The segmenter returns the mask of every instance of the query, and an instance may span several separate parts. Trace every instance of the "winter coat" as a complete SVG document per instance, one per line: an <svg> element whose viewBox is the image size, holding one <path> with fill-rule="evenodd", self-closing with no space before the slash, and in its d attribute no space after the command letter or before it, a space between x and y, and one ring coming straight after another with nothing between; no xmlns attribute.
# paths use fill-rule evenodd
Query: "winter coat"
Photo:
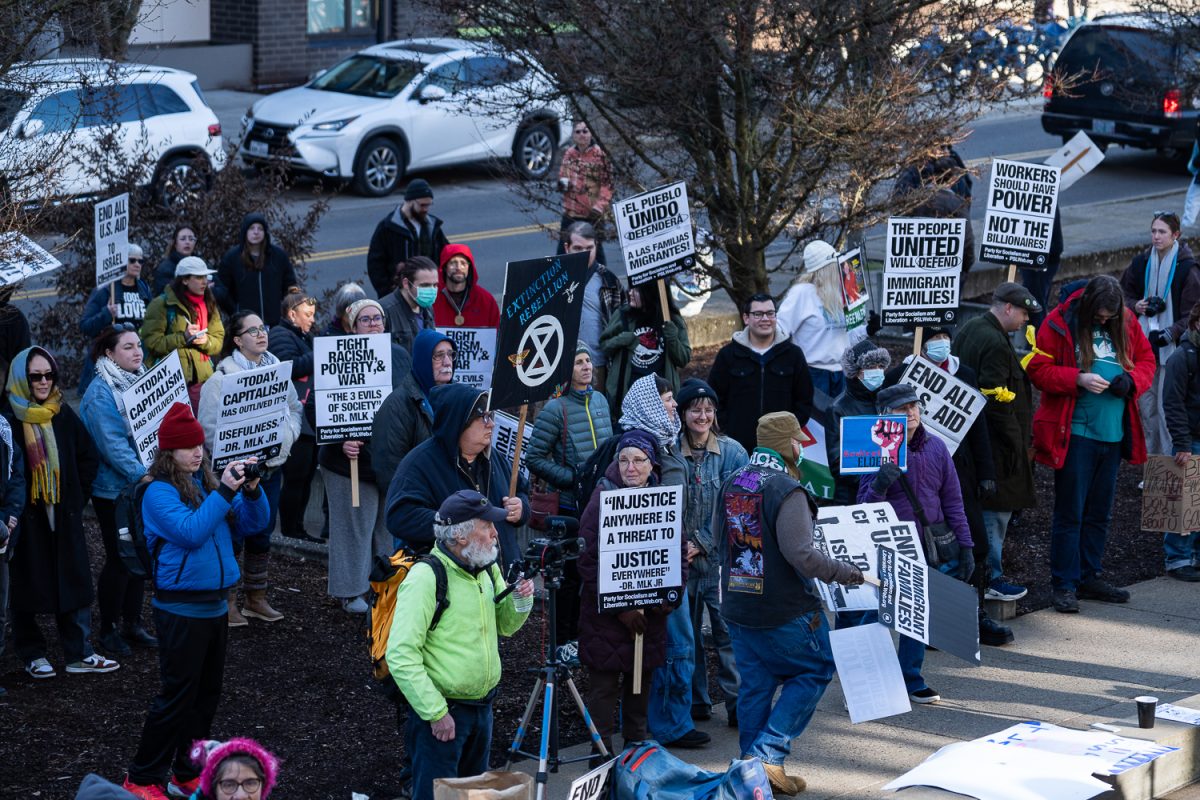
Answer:
<svg viewBox="0 0 1200 800"><path fill-rule="evenodd" d="M573 143L564 150L561 160L559 179L568 181L563 194L564 215L577 219L586 219L594 215L603 216L611 202L613 194L612 172L607 156L598 144L593 144L583 150Z"/></svg>
<svg viewBox="0 0 1200 800"><path fill-rule="evenodd" d="M622 398L636 378L632 373L632 358L636 350L642 346L635 332L636 322L630 306L621 306L618 313L612 316L601 336L600 345L607 355L606 396L614 398ZM670 327L659 320L654 321L662 325L663 345L663 355L659 363L658 372L677 392L680 382L679 371L689 363L692 353L685 321L678 312L672 311ZM618 402L613 410L620 408Z"/></svg>
<svg viewBox="0 0 1200 800"><path fill-rule="evenodd" d="M498 636L513 636L527 620L533 599L523 600L526 610L519 612L515 592L497 604L492 599L506 587L502 571L496 564L478 570L467 567L439 544L431 552L445 566L447 607L434 631L428 630L436 607L436 582L432 567L422 563L415 566L397 589L396 604L405 611L393 616L385 657L393 679L416 714L426 722L438 719L448 712L447 699L479 700L488 696L501 679L501 661L498 649Z"/></svg>
<svg viewBox="0 0 1200 800"><path fill-rule="evenodd" d="M693 572L705 573L719 565L716 537L712 524L721 496L721 488L727 478L747 464L749 460L747 452L734 440L726 436L710 433L708 445L698 459L688 445L686 430L681 433L679 444L680 455L686 468L683 533L686 539L696 544L703 553L694 558L690 566Z"/></svg>
<svg viewBox="0 0 1200 800"><path fill-rule="evenodd" d="M716 356L707 380L719 398L717 417L721 430L751 452L757 445L757 424L760 417L771 412L784 411L793 413L801 425L807 424L812 412L814 391L805 355L781 327L777 325L775 339L771 348L761 355L749 347L749 334L744 330L735 333L731 342L722 347Z"/></svg>
<svg viewBox="0 0 1200 800"><path fill-rule="evenodd" d="M0 302L0 356L6 368L18 353L31 346L31 331L27 318L20 309L8 302Z"/></svg>
<svg viewBox="0 0 1200 800"><path fill-rule="evenodd" d="M114 318L108 307L113 285L116 284L116 296L120 297L121 293L120 278L110 283L93 290L86 303L80 325L81 331L88 337L96 337L104 328L117 322L128 322L140 327L145 315L145 311L153 297L150 287L145 281L138 279L134 286L142 304L141 315L127 314ZM95 376L94 365L90 358L86 358L82 366L78 390L79 396L83 397L92 380Z"/></svg>
<svg viewBox="0 0 1200 800"><path fill-rule="evenodd" d="M997 494L981 501L984 510L1009 511L1036 506L1036 492L1028 450L1031 440L1033 401L1030 380L997 317L989 311L961 325L952 343L952 352L969 368L975 371L981 391L1002 387L1017 395L1010 402L1001 402L996 396L988 396L984 411L987 421L997 485Z"/></svg>
<svg viewBox="0 0 1200 800"><path fill-rule="evenodd" d="M1162 394L1163 409L1174 452L1192 453L1192 443L1200 440L1200 351L1189 337L1185 336L1180 345L1165 364Z"/></svg>
<svg viewBox="0 0 1200 800"><path fill-rule="evenodd" d="M271 243L270 232L266 219L262 214L250 213L244 217L240 231L239 244L226 252L217 270L218 284L214 288L214 293L225 312L230 315L241 309L254 311L264 322L271 326L278 324L281 317L281 303L290 288L299 284L288 254L281 248ZM263 268L259 270L248 268L242 258L248 229L254 223L260 223L266 232L261 246L265 255Z"/></svg>
<svg viewBox="0 0 1200 800"><path fill-rule="evenodd" d="M430 438L433 428L433 415L423 395L411 379L393 390L381 405L374 417L370 444L376 484L382 492L386 493L403 458L415 447Z"/></svg>
<svg viewBox="0 0 1200 800"><path fill-rule="evenodd" d="M291 379L298 399L303 410L301 435L315 436L314 410L312 393L314 362L312 333L304 334L288 319L281 319L280 323L270 329L268 351L281 361L292 361Z"/></svg>
<svg viewBox="0 0 1200 800"><path fill-rule="evenodd" d="M185 256L173 248L159 261L154 270L152 282L152 292L154 297L160 296L171 284L175 277L175 271L179 261ZM192 254L200 258L198 252Z"/></svg>
<svg viewBox="0 0 1200 800"><path fill-rule="evenodd" d="M583 391L572 389L563 395L549 400L537 416L526 452L526 462L532 475L542 479L560 492L560 505L570 508L577 508L574 492L577 470L598 447L613 434L608 403L604 396L590 388Z"/></svg>
<svg viewBox="0 0 1200 800"><path fill-rule="evenodd" d="M126 486L142 477L146 471L140 459L126 419L120 412L112 388L102 379L98 378L89 386L82 399L79 413L90 437L97 448L99 459L98 471L92 486L92 496L113 501Z"/></svg>
<svg viewBox="0 0 1200 800"><path fill-rule="evenodd" d="M399 206L378 223L370 240L367 257L367 270L370 281L378 297L382 299L395 288L395 274L398 264L418 254L418 240L411 230L401 220L402 215ZM442 220L430 213L428 219L432 227L431 236L433 253L429 255L435 264L440 264L441 251L450 243L442 229Z"/></svg>
<svg viewBox="0 0 1200 800"><path fill-rule="evenodd" d="M867 389L858 377L845 379L845 389L833 402L830 408L830 424L826 429L826 445L828 466L835 483L833 505L849 505L854 503L858 491L860 476L856 474L842 475L840 471L841 455L841 421L843 417L873 415L877 413L876 398L877 391L873 392Z"/></svg>
<svg viewBox="0 0 1200 800"><path fill-rule="evenodd" d="M1179 246L1176 265L1170 286L1171 299L1174 317L1167 331L1173 341L1178 341L1187 329L1187 322L1191 309L1200 299L1200 269L1190 248L1181 240ZM1147 297L1146 290L1147 269L1151 247L1134 257L1120 278L1120 282L1126 305L1132 311L1137 302Z"/></svg>
<svg viewBox="0 0 1200 800"><path fill-rule="evenodd" d="M224 377L243 370L231 355L222 360L213 374L202 387L198 407L198 420L204 430L206 451L211 455L216 437L221 425L220 415L222 390ZM274 469L281 467L286 461L294 444L300 435L303 413L293 385L289 382L287 400L287 410L284 416L285 420L279 454L267 460L266 465Z"/></svg>
<svg viewBox="0 0 1200 800"><path fill-rule="evenodd" d="M1036 347L1038 351L1028 364L1030 378L1042 393L1040 403L1033 419L1033 444L1036 461L1056 469L1063 467L1072 434L1071 425L1077 396L1083 391L1076 383L1079 373L1074 336L1078 303L1083 293L1082 288L1051 312L1038 331ZM1129 371L1135 388L1125 399L1121 456L1135 465L1146 462L1147 454L1137 399L1153 382L1156 366L1153 350L1132 311L1124 309L1124 318L1129 353L1134 368ZM997 463L998 480L1003 480L1002 464Z"/></svg>
<svg viewBox="0 0 1200 800"><path fill-rule="evenodd" d="M387 329L395 343L411 354L415 337L422 330L435 328L432 311L422 307L419 312L424 326L419 328L407 302L401 294L402 290L398 288L382 297L380 303L384 311Z"/></svg>
<svg viewBox="0 0 1200 800"><path fill-rule="evenodd" d="M205 382L212 374L214 369L212 358L218 356L222 351L225 333L219 309L214 303L208 310L207 342L203 345L187 344L186 339L186 330L191 321L192 309L190 303L177 297L173 287L168 286L165 292L154 299L147 309L146 317L140 332L144 347L149 357L148 367L167 357L173 349L178 351L184 376L188 385Z"/></svg>
<svg viewBox="0 0 1200 800"><path fill-rule="evenodd" d="M11 470L8 477L0 487L0 524L6 524L9 517L15 517L20 520L26 501L26 485L24 477L24 460L20 453L11 453L7 445L0 438L0 479L3 475L5 466L11 463ZM9 558L8 554L0 554L0 563ZM9 554L12 553L10 540Z"/></svg>
<svg viewBox="0 0 1200 800"><path fill-rule="evenodd" d="M393 536L418 549L427 551L433 544L433 517L443 501L454 492L466 489L478 491L489 499L493 506L501 506L503 497L508 496L511 464L486 450L478 455L480 480L476 482L461 460L458 442L461 433L469 423L469 416L479 391L462 384L452 383L431 390L431 401L434 411L434 424L432 437L411 450L401 462L387 494L387 528ZM496 524L501 548L500 562L507 566L522 559L513 525L505 522ZM522 504L522 514L515 526L525 525L529 517L528 481L520 477L517 492Z"/></svg>
<svg viewBox="0 0 1200 800"><path fill-rule="evenodd" d="M90 606L94 598L89 556L81 517L99 466L95 447L82 421L65 401L51 423L58 451L60 467L60 501L55 508L55 526L51 528L45 505L31 502L28 481L19 525L10 539L10 604L13 609L28 613L62 613ZM25 426L13 416L9 420L13 432L14 460L23 459L22 471L26 476L30 473L25 447ZM12 507L5 491L5 508Z"/></svg>
<svg viewBox="0 0 1200 800"><path fill-rule="evenodd" d="M438 276L438 295L432 308L435 325L440 328L453 327L484 328L497 328L500 321L499 307L494 296L478 283L478 274L474 259L468 247L460 244L448 244L442 251ZM445 278L447 262L456 255L466 258L470 265L465 296L461 309L456 309L448 294ZM459 313L464 318L462 323L455 322Z"/></svg>

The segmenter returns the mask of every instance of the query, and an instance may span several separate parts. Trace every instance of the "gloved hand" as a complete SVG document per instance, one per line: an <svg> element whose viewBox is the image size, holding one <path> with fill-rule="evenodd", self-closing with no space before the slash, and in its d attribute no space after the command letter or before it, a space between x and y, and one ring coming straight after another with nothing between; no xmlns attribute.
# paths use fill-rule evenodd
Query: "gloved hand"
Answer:
<svg viewBox="0 0 1200 800"><path fill-rule="evenodd" d="M955 576L961 581L969 583L971 576L975 569L975 561L972 547L960 545L959 549L958 564Z"/></svg>
<svg viewBox="0 0 1200 800"><path fill-rule="evenodd" d="M1108 391L1112 392L1116 397L1124 398L1131 394L1134 388L1133 380L1128 372L1123 372L1110 380ZM1153 333L1162 333L1160 330Z"/></svg>
<svg viewBox="0 0 1200 800"><path fill-rule="evenodd" d="M629 348L635 345L638 341L636 333L632 331L624 331L608 339L605 344L607 349L614 349Z"/></svg>
<svg viewBox="0 0 1200 800"><path fill-rule="evenodd" d="M880 315L875 311L870 311L867 324L867 333L868 337L873 338L883 326L882 324Z"/></svg>
<svg viewBox="0 0 1200 800"><path fill-rule="evenodd" d="M978 491L980 499L987 499L996 495L998 490L996 481L988 479L979 481Z"/></svg>
<svg viewBox="0 0 1200 800"><path fill-rule="evenodd" d="M890 462L882 465L873 480L872 487L878 494L886 494L891 485L897 481L902 475L901 471L896 464Z"/></svg>
<svg viewBox="0 0 1200 800"><path fill-rule="evenodd" d="M1150 343L1157 348L1162 348L1167 346L1172 343L1171 337L1167 331L1161 330L1151 331L1148 337Z"/></svg>
<svg viewBox="0 0 1200 800"><path fill-rule="evenodd" d="M674 343L678 338L678 326L671 320L665 320L662 329L665 342Z"/></svg>
<svg viewBox="0 0 1200 800"><path fill-rule="evenodd" d="M855 586L863 584L865 581L863 573L857 567L851 567L854 574L848 579L844 581L838 581L847 586Z"/></svg>
<svg viewBox="0 0 1200 800"><path fill-rule="evenodd" d="M646 625L646 620L644 614L639 610L627 610L618 614L618 618L632 634L636 635L645 633Z"/></svg>

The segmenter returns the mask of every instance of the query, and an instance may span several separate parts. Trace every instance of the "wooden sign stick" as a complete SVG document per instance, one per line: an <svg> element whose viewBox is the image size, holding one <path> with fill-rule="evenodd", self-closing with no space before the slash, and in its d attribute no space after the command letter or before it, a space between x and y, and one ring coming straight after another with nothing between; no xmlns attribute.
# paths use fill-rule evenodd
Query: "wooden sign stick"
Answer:
<svg viewBox="0 0 1200 800"><path fill-rule="evenodd" d="M510 481L510 486L508 497L516 497L519 475L520 456L522 451L523 433L527 418L528 404L524 403L520 406L519 419L514 450L514 455Z"/></svg>
<svg viewBox="0 0 1200 800"><path fill-rule="evenodd" d="M1017 273L1017 264L1008 264L1007 282L1015 282Z"/></svg>
<svg viewBox="0 0 1200 800"><path fill-rule="evenodd" d="M920 356L923 343L923 326L917 326L914 332L913 357Z"/></svg>
<svg viewBox="0 0 1200 800"><path fill-rule="evenodd" d="M349 458L351 489L351 497L352 507L356 508L360 507L359 470L358 457Z"/></svg>
<svg viewBox="0 0 1200 800"><path fill-rule="evenodd" d="M657 281L659 294L661 311L664 322L670 322L670 315L668 295L666 284L666 279L660 279Z"/></svg>
<svg viewBox="0 0 1200 800"><path fill-rule="evenodd" d="M639 633L635 635L634 648L633 677L633 685L632 690L633 694L642 694L642 688L643 654L644 646L644 635ZM638 613L642 613L639 609Z"/></svg>

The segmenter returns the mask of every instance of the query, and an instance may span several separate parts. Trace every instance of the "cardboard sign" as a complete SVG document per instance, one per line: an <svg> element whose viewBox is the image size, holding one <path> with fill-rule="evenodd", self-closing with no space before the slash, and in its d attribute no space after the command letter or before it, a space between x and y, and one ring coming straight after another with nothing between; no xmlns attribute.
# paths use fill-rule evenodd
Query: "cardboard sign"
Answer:
<svg viewBox="0 0 1200 800"><path fill-rule="evenodd" d="M840 471L844 474L867 474L876 472L885 463L896 463L902 471L907 471L907 444L906 433L907 417L903 415L870 415L866 416L848 416L841 419Z"/></svg>
<svg viewBox="0 0 1200 800"><path fill-rule="evenodd" d="M613 205L616 226L626 266L626 272L633 286L653 281L696 266L696 250L685 182L681 181L625 199Z"/></svg>
<svg viewBox="0 0 1200 800"><path fill-rule="evenodd" d="M178 351L173 351L122 394L126 420L140 459L145 467L150 467L158 450L158 429L163 418L174 403L179 402L190 405L186 380L182 370Z"/></svg>
<svg viewBox="0 0 1200 800"><path fill-rule="evenodd" d="M1084 131L1079 131L1061 148L1045 160L1047 166L1056 166L1060 168L1059 192L1068 188L1095 168L1105 158L1105 153L1096 146Z"/></svg>
<svg viewBox="0 0 1200 800"><path fill-rule="evenodd" d="M954 655L976 666L980 665L978 617L978 597L975 588L916 560L905 557L892 548L881 546L877 548L880 585L879 621L901 634Z"/></svg>
<svg viewBox="0 0 1200 800"><path fill-rule="evenodd" d="M1178 748L1143 739L1133 738L1092 730L1076 730L1036 721L1028 721L1016 724L994 734L982 737L973 741L1011 748L1038 750L1057 755L1086 757L1093 760L1092 772L1096 774L1114 776L1147 763Z"/></svg>
<svg viewBox="0 0 1200 800"><path fill-rule="evenodd" d="M587 274L587 253L572 254L508 263L507 267L490 401L491 409L509 408L547 399L553 395L558 386L568 384L572 373Z"/></svg>
<svg viewBox="0 0 1200 800"><path fill-rule="evenodd" d="M869 299L865 269L860 250L856 249L838 256L837 265L839 270L847 334L852 345L867 337L867 326L869 315L868 303Z"/></svg>
<svg viewBox="0 0 1200 800"><path fill-rule="evenodd" d="M222 381L217 430L212 445L213 470L220 471L231 461L257 456L260 462L279 455L288 421L288 394L291 383L291 360L272 365L225 375Z"/></svg>
<svg viewBox="0 0 1200 800"><path fill-rule="evenodd" d="M392 364L390 335L381 333L354 335L319 337L314 340L314 385L317 444L327 444L353 440L370 441L374 414L392 389Z"/></svg>
<svg viewBox="0 0 1200 800"><path fill-rule="evenodd" d="M452 327L438 329L438 332L450 339L454 344L455 349L454 368L454 381L465 384L482 391L491 389L497 338L497 330L492 328L471 328Z"/></svg>
<svg viewBox="0 0 1200 800"><path fill-rule="evenodd" d="M924 564L925 558L915 524L898 519L889 502L848 506L830 506L819 509L812 534L813 546L828 557L854 565L867 577L876 577L876 548L886 546ZM852 586L816 581L815 585L827 608L833 612L848 611L877 610L879 606L879 589L868 583Z"/></svg>
<svg viewBox="0 0 1200 800"><path fill-rule="evenodd" d="M18 283L28 278L54 270L62 266L60 261L20 232L8 232L0 235L0 286Z"/></svg>
<svg viewBox="0 0 1200 800"><path fill-rule="evenodd" d="M988 202L979 260L1039 269L1045 267L1051 239L1060 181L1060 167L997 159L993 161L987 196Z"/></svg>
<svg viewBox="0 0 1200 800"><path fill-rule="evenodd" d="M598 537L598 575L599 609L601 613L661 605L665 603L678 604L682 590L682 561L681 536L683 505L683 487L677 485L601 491Z"/></svg>
<svg viewBox="0 0 1200 800"><path fill-rule="evenodd" d="M951 455L953 455L984 408L987 400L982 393L949 373L922 356L917 356L910 361L899 382L914 386L922 407L922 425L929 431L944 441Z"/></svg>
<svg viewBox="0 0 1200 800"><path fill-rule="evenodd" d="M966 219L889 218L888 222L883 284L882 321L884 325L914 326L951 324L956 321L959 307L961 276L964 258Z"/></svg>
<svg viewBox="0 0 1200 800"><path fill-rule="evenodd" d="M129 245L128 237L130 217L128 192L94 205L94 229L97 286L103 286L120 277L126 272L128 259Z"/></svg>
<svg viewBox="0 0 1200 800"><path fill-rule="evenodd" d="M566 800L600 800L609 797L610 776L617 759L613 759L588 772L576 779L571 783Z"/></svg>
<svg viewBox="0 0 1200 800"><path fill-rule="evenodd" d="M1192 456L1185 467L1178 467L1171 456L1152 455L1148 458L1144 471L1142 514L1141 526L1143 530L1168 532L1184 534L1200 529L1200 456Z"/></svg>
<svg viewBox="0 0 1200 800"><path fill-rule="evenodd" d="M851 722L855 724L911 711L911 705L891 635L887 628L876 622L828 632L839 681L850 716Z"/></svg>
<svg viewBox="0 0 1200 800"><path fill-rule="evenodd" d="M516 434L519 426L518 418L498 410L494 416L494 422L492 444L493 453L511 467L515 451ZM526 455L532 431L533 425L527 423L523 432L519 471L522 477L529 481L529 474L526 464Z"/></svg>

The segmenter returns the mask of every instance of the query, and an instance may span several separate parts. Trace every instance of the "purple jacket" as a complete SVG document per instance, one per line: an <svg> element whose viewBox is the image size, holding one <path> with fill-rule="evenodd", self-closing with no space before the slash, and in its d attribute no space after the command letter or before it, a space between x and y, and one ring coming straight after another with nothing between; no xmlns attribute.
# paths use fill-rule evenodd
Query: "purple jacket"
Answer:
<svg viewBox="0 0 1200 800"><path fill-rule="evenodd" d="M929 435L921 425L913 435L908 448L908 466L906 477L910 487L921 505L926 518L930 524L945 520L953 530L960 545L971 548L973 544L963 505L960 485L952 458L944 443L938 437ZM921 528L919 519L899 481L895 482L882 497L874 488L872 475L863 475L859 485L858 503L889 501L900 520L913 521Z"/></svg>

